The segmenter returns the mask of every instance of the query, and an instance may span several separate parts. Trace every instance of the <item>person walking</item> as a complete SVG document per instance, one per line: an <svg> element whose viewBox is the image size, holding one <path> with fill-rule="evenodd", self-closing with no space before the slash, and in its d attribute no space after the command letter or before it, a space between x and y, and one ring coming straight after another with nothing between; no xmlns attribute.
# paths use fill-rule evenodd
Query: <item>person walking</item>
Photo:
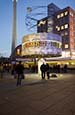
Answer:
<svg viewBox="0 0 75 115"><path fill-rule="evenodd" d="M43 63L40 67L42 79L45 79L45 75L46 69L46 65Z"/></svg>
<svg viewBox="0 0 75 115"><path fill-rule="evenodd" d="M3 78L3 74L4 70L3 63L0 63L0 74L1 78Z"/></svg>
<svg viewBox="0 0 75 115"><path fill-rule="evenodd" d="M50 78L49 71L50 67L49 69L49 65L50 64L46 63L46 67L47 77L48 80Z"/></svg>
<svg viewBox="0 0 75 115"><path fill-rule="evenodd" d="M21 63L21 60L18 65L17 63L15 70L17 75L17 85L16 83L17 87L19 85L21 85L21 81L23 76L24 76L24 67Z"/></svg>
<svg viewBox="0 0 75 115"><path fill-rule="evenodd" d="M67 74L67 67L68 69L67 64L65 64L63 69L65 74L66 72Z"/></svg>

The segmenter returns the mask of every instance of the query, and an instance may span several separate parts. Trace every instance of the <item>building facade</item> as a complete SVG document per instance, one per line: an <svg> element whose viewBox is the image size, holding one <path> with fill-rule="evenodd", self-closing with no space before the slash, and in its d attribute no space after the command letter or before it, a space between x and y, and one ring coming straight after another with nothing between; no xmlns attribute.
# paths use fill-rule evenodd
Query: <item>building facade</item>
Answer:
<svg viewBox="0 0 75 115"><path fill-rule="evenodd" d="M37 32L52 32L60 35L61 37L62 35L62 57L71 57L69 56L75 57L75 12L72 8L68 7L67 7L63 9L58 8L57 6L52 3L49 5L48 6L48 16L42 19L37 22Z"/></svg>

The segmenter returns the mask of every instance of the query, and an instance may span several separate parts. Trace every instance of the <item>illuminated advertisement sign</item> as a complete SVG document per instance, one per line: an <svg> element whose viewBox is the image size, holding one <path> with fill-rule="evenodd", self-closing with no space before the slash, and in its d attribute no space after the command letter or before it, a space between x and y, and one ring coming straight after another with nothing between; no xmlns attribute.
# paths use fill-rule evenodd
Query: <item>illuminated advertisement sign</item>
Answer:
<svg viewBox="0 0 75 115"><path fill-rule="evenodd" d="M61 37L59 35L51 33L38 33L36 34L31 34L23 37L22 44L22 56L27 55L33 55L37 54L44 55L42 54L48 55L46 54L55 55L61 55Z"/></svg>

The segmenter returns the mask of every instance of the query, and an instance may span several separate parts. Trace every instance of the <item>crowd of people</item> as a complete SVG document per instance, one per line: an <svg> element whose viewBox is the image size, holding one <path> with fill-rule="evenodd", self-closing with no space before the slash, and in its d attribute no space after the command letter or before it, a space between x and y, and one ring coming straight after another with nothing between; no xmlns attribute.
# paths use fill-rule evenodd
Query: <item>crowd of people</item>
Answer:
<svg viewBox="0 0 75 115"><path fill-rule="evenodd" d="M0 63L0 75L2 79L3 77L4 70L5 71L10 72L11 70L11 74L15 76L13 77L17 79L17 84L16 82L17 87L18 85L22 85L21 84L22 79L24 79L24 71L25 69L21 61L19 61L17 65L17 63L11 65L13 66L11 67L6 66L8 67L4 67L3 63ZM60 73L60 65L54 65L53 68L50 67L48 63L44 63L40 66L41 74L41 78L44 79L45 79L46 75L48 80L50 77L51 69L52 69L54 73ZM67 71L67 66L65 63L63 70L66 74Z"/></svg>
<svg viewBox="0 0 75 115"><path fill-rule="evenodd" d="M62 69L59 64L57 65L55 65L52 67L48 65L50 64L46 63L47 64L43 63L40 68L41 72L41 75L42 79L45 79L46 74L47 75L47 79L51 78L50 77L50 73L61 73L59 72L67 73L67 68L68 70L67 64L64 65Z"/></svg>

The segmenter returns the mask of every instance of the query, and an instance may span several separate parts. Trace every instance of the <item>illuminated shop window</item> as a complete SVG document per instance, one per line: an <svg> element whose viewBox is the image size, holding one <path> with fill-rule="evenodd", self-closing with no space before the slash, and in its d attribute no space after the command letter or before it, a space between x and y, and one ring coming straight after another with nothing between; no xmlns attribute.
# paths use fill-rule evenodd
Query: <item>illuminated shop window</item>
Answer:
<svg viewBox="0 0 75 115"><path fill-rule="evenodd" d="M65 26L65 29L68 28L68 24L63 25Z"/></svg>
<svg viewBox="0 0 75 115"><path fill-rule="evenodd" d="M65 11L64 15L65 13L65 17L68 13L68 11Z"/></svg>
<svg viewBox="0 0 75 115"><path fill-rule="evenodd" d="M65 44L65 48L68 48L68 44Z"/></svg>
<svg viewBox="0 0 75 115"><path fill-rule="evenodd" d="M64 13L61 13L61 17L65 16L64 15Z"/></svg>

